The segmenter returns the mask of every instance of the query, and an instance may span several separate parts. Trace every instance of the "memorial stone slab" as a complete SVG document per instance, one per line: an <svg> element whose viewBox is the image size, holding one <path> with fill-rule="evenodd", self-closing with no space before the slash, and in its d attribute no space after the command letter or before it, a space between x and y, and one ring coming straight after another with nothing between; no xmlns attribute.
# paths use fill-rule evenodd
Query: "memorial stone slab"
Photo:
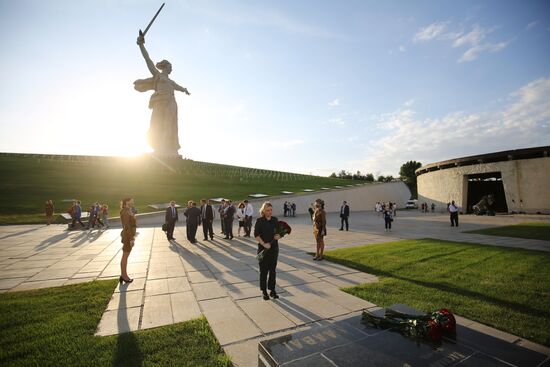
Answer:
<svg viewBox="0 0 550 367"><path fill-rule="evenodd" d="M265 367L286 366L300 367L315 366L415 366L539 366L548 356L520 346L459 325L455 335L445 336L440 343L434 343L419 339L414 339L388 329L384 330L362 323L360 315L341 317L330 325L315 326L307 330L291 333L271 339L263 340L259 342L259 366ZM382 316L387 312L420 315L426 314L399 303L384 309L372 309L371 312Z"/></svg>

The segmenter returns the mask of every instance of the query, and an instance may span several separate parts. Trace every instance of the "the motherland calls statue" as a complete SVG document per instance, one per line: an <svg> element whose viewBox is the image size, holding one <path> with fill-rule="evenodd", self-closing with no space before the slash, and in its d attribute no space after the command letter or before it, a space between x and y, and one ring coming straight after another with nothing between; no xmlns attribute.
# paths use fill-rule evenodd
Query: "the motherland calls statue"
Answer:
<svg viewBox="0 0 550 367"><path fill-rule="evenodd" d="M155 65L149 56L147 51L144 46L145 40L145 32L140 32L137 43L146 62L148 68L152 75L151 78L136 80L133 87L140 92L144 92L150 90L155 90L150 99L149 106L152 111L150 126L148 133L148 141L150 146L154 149L155 155L166 157L180 157L178 151L180 147L178 135L178 123L177 104L174 95L174 91L179 91L190 94L186 88L182 87L168 77L172 70L172 64L166 60L162 60Z"/></svg>

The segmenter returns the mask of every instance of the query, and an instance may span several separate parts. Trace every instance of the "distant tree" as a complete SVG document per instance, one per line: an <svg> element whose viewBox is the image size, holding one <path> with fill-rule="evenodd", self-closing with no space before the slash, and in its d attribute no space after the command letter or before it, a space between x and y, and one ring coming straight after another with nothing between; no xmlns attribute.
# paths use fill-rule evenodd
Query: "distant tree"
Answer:
<svg viewBox="0 0 550 367"><path fill-rule="evenodd" d="M417 179L415 171L423 165L419 162L415 161L408 161L401 166L399 174L400 174L400 178L409 188L411 192L412 198L416 199L418 197L417 188Z"/></svg>
<svg viewBox="0 0 550 367"><path fill-rule="evenodd" d="M329 177L332 178L337 178L338 177L334 171Z"/></svg>
<svg viewBox="0 0 550 367"><path fill-rule="evenodd" d="M367 173L365 177L365 181L370 182L374 182L375 178L374 180L374 175L371 173Z"/></svg>
<svg viewBox="0 0 550 367"><path fill-rule="evenodd" d="M378 176L377 181L379 182L383 182L385 181L385 177L383 175L379 175L381 176Z"/></svg>
<svg viewBox="0 0 550 367"><path fill-rule="evenodd" d="M389 175L385 177L384 182L392 182L394 178L393 177L392 175Z"/></svg>

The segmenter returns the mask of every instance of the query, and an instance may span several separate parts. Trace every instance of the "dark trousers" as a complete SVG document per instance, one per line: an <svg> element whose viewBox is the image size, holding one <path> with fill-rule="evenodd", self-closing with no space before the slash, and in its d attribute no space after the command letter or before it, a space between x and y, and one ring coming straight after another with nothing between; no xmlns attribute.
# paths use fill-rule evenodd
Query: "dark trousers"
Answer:
<svg viewBox="0 0 550 367"><path fill-rule="evenodd" d="M458 228L458 212L451 212L450 215L451 226L455 226L455 224Z"/></svg>
<svg viewBox="0 0 550 367"><path fill-rule="evenodd" d="M225 231L225 218L221 217L223 218L220 218L221 226L221 230L222 234L223 234L227 233Z"/></svg>
<svg viewBox="0 0 550 367"><path fill-rule="evenodd" d="M345 222L346 230L347 232L349 228L348 217L341 217L341 228L339 229L343 230L344 224Z"/></svg>
<svg viewBox="0 0 550 367"><path fill-rule="evenodd" d="M72 223L71 227L74 228L76 224L77 220L78 222L83 227L84 227L86 226L82 223L81 218L74 218L72 219Z"/></svg>
<svg viewBox="0 0 550 367"><path fill-rule="evenodd" d="M210 220L204 219L202 222L204 238L207 239L209 236L212 240L213 238L213 233L212 220Z"/></svg>
<svg viewBox="0 0 550 367"><path fill-rule="evenodd" d="M196 234L198 225L195 223L193 224L187 223L186 226L187 239L192 243L196 241Z"/></svg>
<svg viewBox="0 0 550 367"><path fill-rule="evenodd" d="M385 218L385 229L391 229L391 218Z"/></svg>
<svg viewBox="0 0 550 367"><path fill-rule="evenodd" d="M266 253L263 259L259 264L260 270L260 289L263 291L269 290L274 291L276 283L276 269L279 251L278 247L271 247Z"/></svg>
<svg viewBox="0 0 550 367"><path fill-rule="evenodd" d="M234 219L232 218L226 218L225 221L225 236L229 238L233 238L233 223Z"/></svg>
<svg viewBox="0 0 550 367"><path fill-rule="evenodd" d="M169 220L167 223L168 226L166 234L168 239L172 239L175 227L175 220Z"/></svg>
<svg viewBox="0 0 550 367"><path fill-rule="evenodd" d="M250 236L252 225L252 216L245 216L245 234L246 236Z"/></svg>

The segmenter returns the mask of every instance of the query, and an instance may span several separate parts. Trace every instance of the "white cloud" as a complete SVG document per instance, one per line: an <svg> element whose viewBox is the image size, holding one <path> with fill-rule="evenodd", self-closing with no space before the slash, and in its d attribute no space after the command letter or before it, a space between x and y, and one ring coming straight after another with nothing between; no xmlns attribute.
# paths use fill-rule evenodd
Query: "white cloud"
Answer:
<svg viewBox="0 0 550 367"><path fill-rule="evenodd" d="M402 52L406 52L406 48L402 45L399 46L399 51Z"/></svg>
<svg viewBox="0 0 550 367"><path fill-rule="evenodd" d="M328 103L328 106L331 107L336 107L340 105L340 103L339 98L337 98L333 100Z"/></svg>
<svg viewBox="0 0 550 367"><path fill-rule="evenodd" d="M530 30L539 24L541 22L538 20L536 20L531 22L526 26L525 30L526 29L528 31Z"/></svg>
<svg viewBox="0 0 550 367"><path fill-rule="evenodd" d="M413 41L416 42L427 41L435 39L442 35L446 29L448 22L437 21L431 24L426 27L422 28L417 32L413 38Z"/></svg>
<svg viewBox="0 0 550 367"><path fill-rule="evenodd" d="M392 112L378 115L378 128L387 131L387 135L378 140L370 141L367 145L368 158L362 161L362 165L355 165L365 172L374 172L379 170L385 174L395 174L403 162L410 160L416 160L425 164L458 157L504 150L543 145L547 145L550 140L550 78L540 78L524 86L509 96L507 104L499 111L476 113L461 111L452 112L440 117L421 119L416 118L414 110L409 106L404 106Z"/></svg>
<svg viewBox="0 0 550 367"><path fill-rule="evenodd" d="M423 41L429 41L434 40L451 42L452 48L467 48L458 60L458 63L470 62L476 59L484 52L497 52L507 47L511 41L503 41L495 43L486 40L490 34L494 32L495 27L489 28L482 27L478 24L472 25L471 30L466 32L462 30L450 31L446 31L450 22L436 22L418 31L413 38L414 42Z"/></svg>
<svg viewBox="0 0 550 367"><path fill-rule="evenodd" d="M330 124L336 125L341 127L345 125L346 123L342 118L338 117L334 118L331 118L329 121Z"/></svg>

